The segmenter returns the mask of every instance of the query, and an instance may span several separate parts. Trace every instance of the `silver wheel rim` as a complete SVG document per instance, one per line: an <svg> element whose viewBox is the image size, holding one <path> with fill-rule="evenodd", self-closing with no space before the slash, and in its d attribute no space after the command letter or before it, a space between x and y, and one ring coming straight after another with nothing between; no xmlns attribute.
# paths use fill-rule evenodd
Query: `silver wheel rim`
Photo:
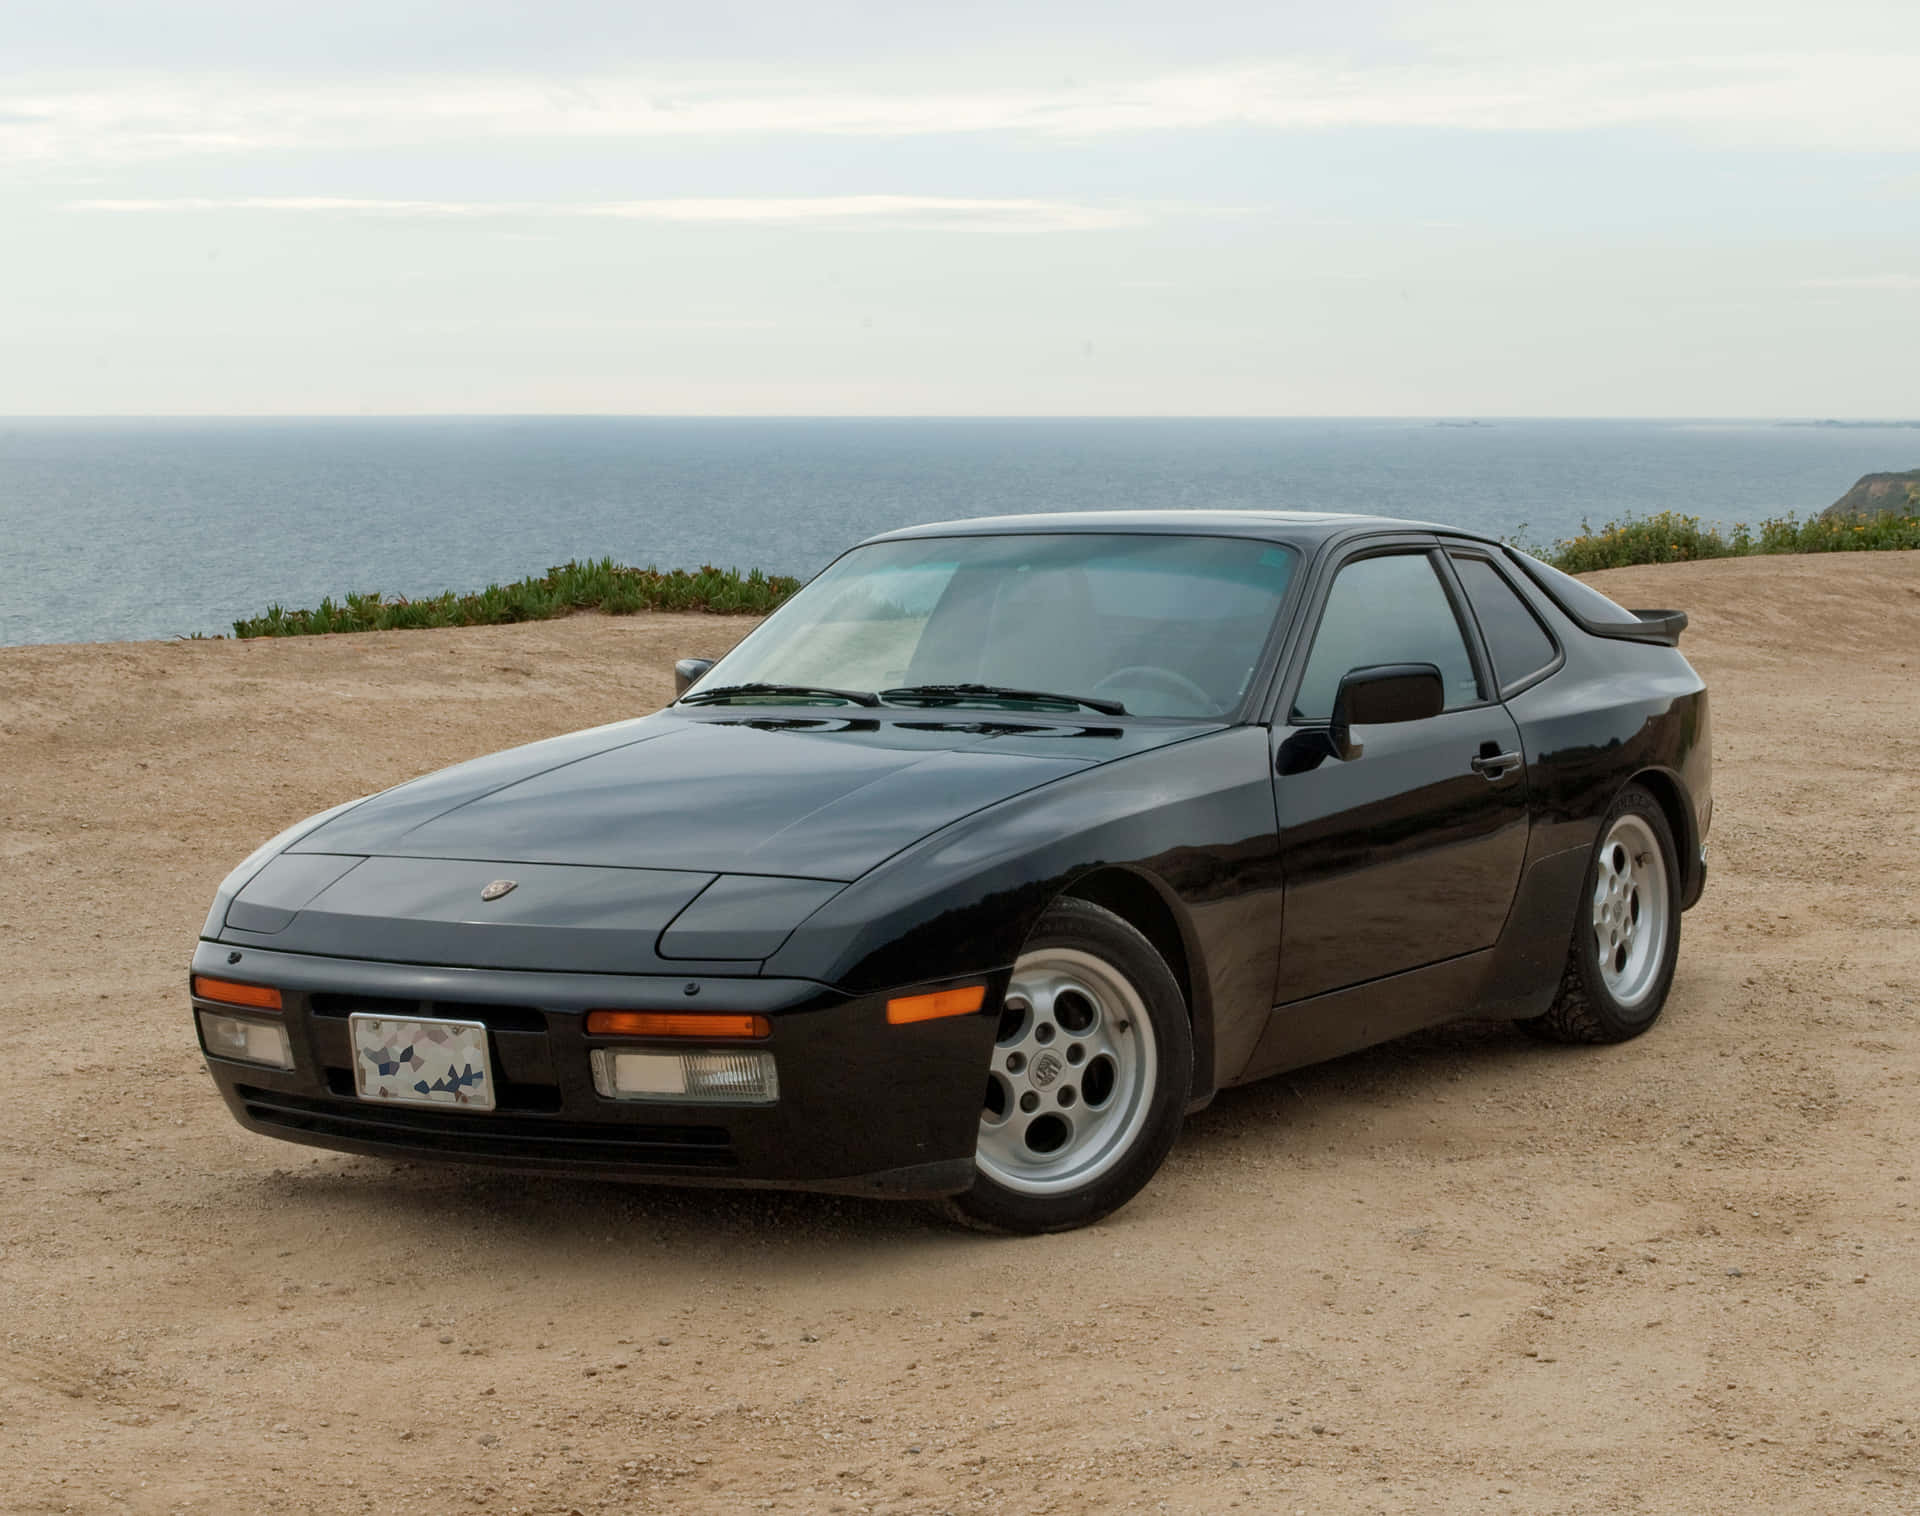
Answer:
<svg viewBox="0 0 1920 1516"><path fill-rule="evenodd" d="M1023 954L1015 964L992 1057L975 1158L980 1172L1006 1188L1028 1194L1055 1194L1083 1186L1107 1172L1125 1156L1146 1122L1157 1082L1157 1048L1152 1025L1139 994L1126 976L1097 956L1071 949L1051 948Z"/></svg>
<svg viewBox="0 0 1920 1516"><path fill-rule="evenodd" d="M1650 997L1664 960L1668 930L1668 877L1659 842L1648 822L1631 812L1618 818L1604 839L1598 854L1592 902L1592 927L1598 964L1607 990L1621 1009L1635 1009Z"/></svg>

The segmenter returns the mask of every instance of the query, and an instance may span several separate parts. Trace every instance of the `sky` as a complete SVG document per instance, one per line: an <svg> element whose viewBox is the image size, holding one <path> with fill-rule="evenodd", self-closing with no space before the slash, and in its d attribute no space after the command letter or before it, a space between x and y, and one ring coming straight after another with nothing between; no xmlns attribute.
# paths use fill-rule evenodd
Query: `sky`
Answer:
<svg viewBox="0 0 1920 1516"><path fill-rule="evenodd" d="M0 414L314 414L1245 415L1914 417L1920 401L1920 9L1909 0L1344 3L1092 0L950 3L411 0L0 1Z"/></svg>

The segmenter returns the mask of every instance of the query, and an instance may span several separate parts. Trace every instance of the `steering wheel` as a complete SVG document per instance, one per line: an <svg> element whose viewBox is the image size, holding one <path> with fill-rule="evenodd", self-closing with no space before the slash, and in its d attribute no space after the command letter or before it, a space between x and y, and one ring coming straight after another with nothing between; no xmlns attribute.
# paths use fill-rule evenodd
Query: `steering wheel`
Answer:
<svg viewBox="0 0 1920 1516"><path fill-rule="evenodd" d="M1206 691L1186 676L1168 668L1149 665L1132 665L1117 670L1104 677L1093 686L1092 694L1101 695L1111 687L1157 687L1185 699L1195 708L1191 714L1205 714L1214 710L1216 703Z"/></svg>

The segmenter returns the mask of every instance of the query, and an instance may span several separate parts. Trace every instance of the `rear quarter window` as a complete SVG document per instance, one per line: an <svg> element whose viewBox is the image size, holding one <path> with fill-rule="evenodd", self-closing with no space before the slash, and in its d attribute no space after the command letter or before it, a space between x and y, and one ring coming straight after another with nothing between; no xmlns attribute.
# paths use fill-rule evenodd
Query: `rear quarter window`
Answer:
<svg viewBox="0 0 1920 1516"><path fill-rule="evenodd" d="M1576 620L1602 626L1609 625L1640 626L1640 618L1593 587L1526 554L1514 552L1513 556L1542 589Z"/></svg>
<svg viewBox="0 0 1920 1516"><path fill-rule="evenodd" d="M1518 686L1550 667L1558 657L1558 648L1531 609L1497 569L1485 557L1457 555L1452 559L1494 664L1496 682L1503 693Z"/></svg>

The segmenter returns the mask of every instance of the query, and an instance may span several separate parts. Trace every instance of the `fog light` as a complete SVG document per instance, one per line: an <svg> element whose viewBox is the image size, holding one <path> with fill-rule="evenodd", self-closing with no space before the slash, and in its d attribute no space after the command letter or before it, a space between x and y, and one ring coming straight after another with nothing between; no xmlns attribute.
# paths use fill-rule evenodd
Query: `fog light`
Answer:
<svg viewBox="0 0 1920 1516"><path fill-rule="evenodd" d="M204 1048L212 1056L285 1070L295 1067L286 1026L276 1021L235 1016L201 1009L197 1012Z"/></svg>
<svg viewBox="0 0 1920 1516"><path fill-rule="evenodd" d="M690 1103L767 1104L778 1100L778 1080L772 1053L758 1051L708 1051L664 1052L602 1047L590 1054L596 1090L602 1095L613 1099L682 1101Z"/></svg>

